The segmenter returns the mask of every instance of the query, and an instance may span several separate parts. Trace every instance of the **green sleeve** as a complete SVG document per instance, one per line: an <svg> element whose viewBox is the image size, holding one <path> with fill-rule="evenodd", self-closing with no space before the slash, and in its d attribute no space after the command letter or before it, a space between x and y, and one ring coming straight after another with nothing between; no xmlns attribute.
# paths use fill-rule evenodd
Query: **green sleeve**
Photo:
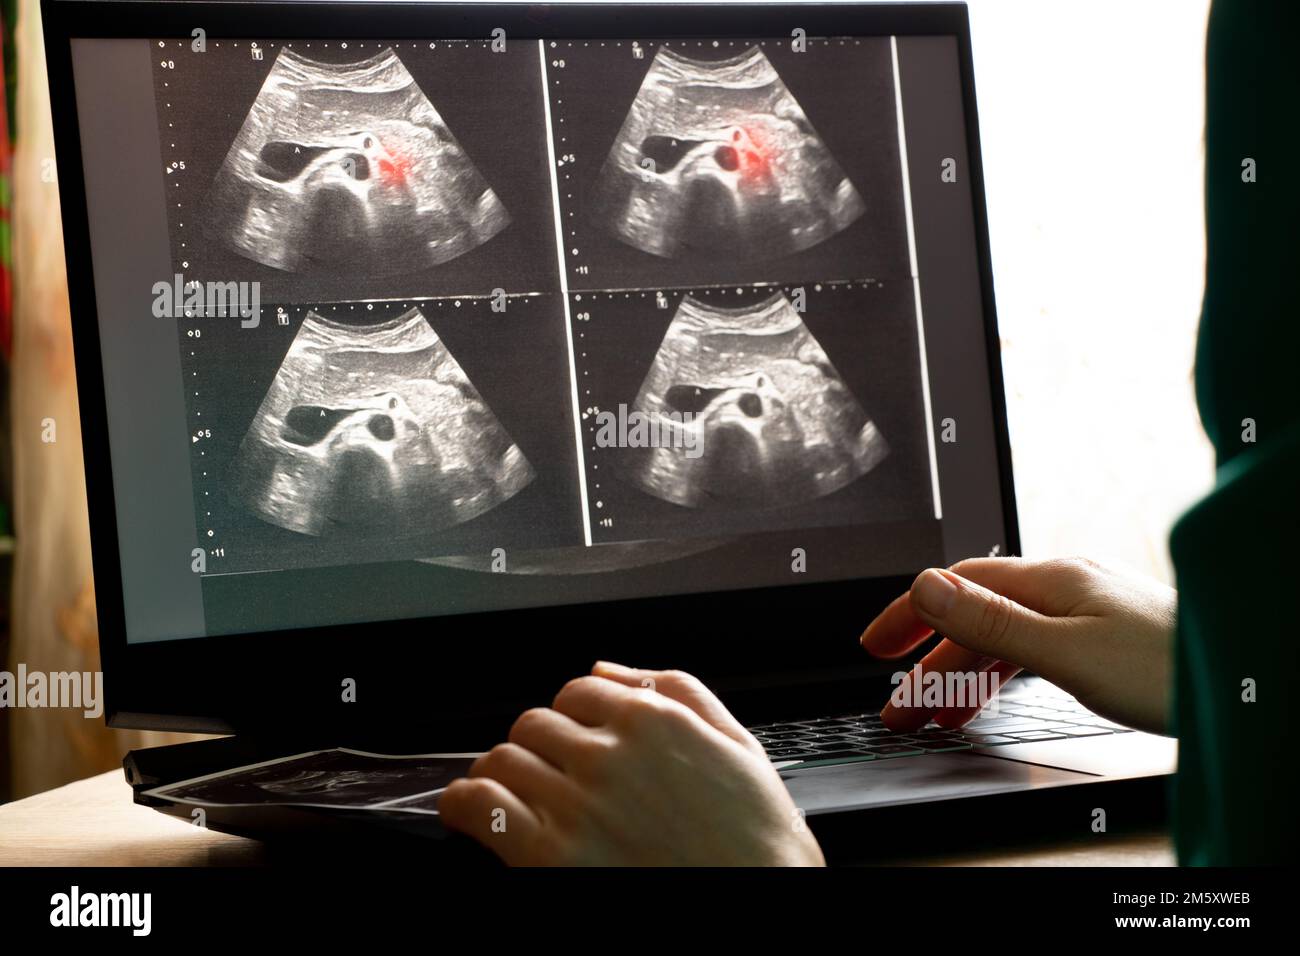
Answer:
<svg viewBox="0 0 1300 956"><path fill-rule="evenodd" d="M1217 865L1294 860L1297 849L1293 783L1296 749L1289 746L1288 701L1297 690L1300 581L1293 570L1300 536L1300 316L1295 308L1300 246L1300 68L1295 49L1300 37L1300 3L1215 0L1211 13L1207 46L1206 186L1207 247L1206 284L1197 349L1196 390L1202 421L1215 447L1218 466L1214 490L1179 520L1170 539L1179 593L1173 724L1180 741L1180 764L1174 787L1174 829L1181 863Z"/></svg>

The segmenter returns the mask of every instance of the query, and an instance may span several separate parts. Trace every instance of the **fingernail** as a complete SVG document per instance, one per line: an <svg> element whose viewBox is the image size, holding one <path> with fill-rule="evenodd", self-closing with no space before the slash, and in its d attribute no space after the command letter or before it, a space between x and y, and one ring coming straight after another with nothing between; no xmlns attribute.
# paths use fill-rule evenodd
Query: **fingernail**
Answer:
<svg viewBox="0 0 1300 956"><path fill-rule="evenodd" d="M919 576L911 590L911 601L916 609L934 618L943 618L951 608L957 594L957 588L945 575L934 569L928 569Z"/></svg>

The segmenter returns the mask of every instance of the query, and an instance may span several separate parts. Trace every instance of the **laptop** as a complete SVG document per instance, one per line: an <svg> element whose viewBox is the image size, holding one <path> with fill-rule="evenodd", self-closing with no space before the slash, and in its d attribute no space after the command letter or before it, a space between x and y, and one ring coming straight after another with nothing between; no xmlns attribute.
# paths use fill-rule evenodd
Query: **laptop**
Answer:
<svg viewBox="0 0 1300 956"><path fill-rule="evenodd" d="M963 3L787 5L45 2L43 7L79 387L108 725L226 735L224 739L133 753L126 766L139 801L164 806L157 788L256 764L261 775L306 758L358 775L396 755L460 760L500 742L514 717L602 659L695 672L753 729L811 820L944 802L946 819L995 797L1059 790L1095 806L1095 785L1142 781L1147 801L1175 763L1174 742L1111 725L1037 678L1011 684L988 713L961 730L890 734L875 716L910 661L874 661L857 643L864 626L925 567L1019 551L982 179L968 17ZM255 813L225 823L256 830Z"/></svg>

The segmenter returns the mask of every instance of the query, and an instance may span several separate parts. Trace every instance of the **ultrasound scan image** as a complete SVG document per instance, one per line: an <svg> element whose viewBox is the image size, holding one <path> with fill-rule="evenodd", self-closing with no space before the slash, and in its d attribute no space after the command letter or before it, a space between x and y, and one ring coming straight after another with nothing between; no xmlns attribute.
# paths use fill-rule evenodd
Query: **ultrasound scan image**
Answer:
<svg viewBox="0 0 1300 956"><path fill-rule="evenodd" d="M242 256L282 271L309 273L344 270L353 275L372 276L408 273L445 263L485 243L507 226L511 217L391 47L361 62L339 64L316 62L283 46L212 184L203 207L204 231Z"/></svg>
<svg viewBox="0 0 1300 956"><path fill-rule="evenodd" d="M661 47L655 57L600 173L593 200L593 217L623 242L658 257L679 257L688 250L748 261L775 259L814 246L846 228L865 212L864 200L825 145L765 54L756 46L733 58L716 61L695 60Z"/></svg>
<svg viewBox="0 0 1300 956"><path fill-rule="evenodd" d="M413 308L392 319L366 326L343 324L309 311L237 451L231 471L234 498L251 512L273 525L306 535L378 536L423 534L467 522L513 497L532 481L536 473L419 309Z"/></svg>
<svg viewBox="0 0 1300 956"><path fill-rule="evenodd" d="M843 488L875 467L888 453L887 444L786 296L779 292L764 300L737 308L718 307L685 295L682 299L630 410L652 421L684 422L678 427L695 433L691 443L622 449L618 464L620 476L649 495L689 508L789 505L820 498ZM700 451L694 458L684 452L692 443Z"/></svg>
<svg viewBox="0 0 1300 956"><path fill-rule="evenodd" d="M921 562L896 529L931 526L939 512L908 215L895 58L889 38L815 39L806 54L783 41L681 38L512 44L507 57L478 42L436 44L405 39L323 44L300 40L217 45L200 55L175 38L160 41L153 83L173 268L193 282L259 281L265 322L251 331L218 315L188 318L180 342L195 518L210 563L202 578L208 632L232 633L759 586L788 581L790 548L820 548L815 574L846 577ZM422 788L361 795L369 768L309 760L229 788L252 801L321 803L397 813L433 810Z"/></svg>
<svg viewBox="0 0 1300 956"><path fill-rule="evenodd" d="M465 774L473 760L472 756L440 755L391 756L341 749L302 754L264 764L238 768L223 774L178 783L155 791L161 797L182 802L215 805L240 805L263 804L325 806L344 808L380 807L391 804L436 807L435 797L453 780Z"/></svg>

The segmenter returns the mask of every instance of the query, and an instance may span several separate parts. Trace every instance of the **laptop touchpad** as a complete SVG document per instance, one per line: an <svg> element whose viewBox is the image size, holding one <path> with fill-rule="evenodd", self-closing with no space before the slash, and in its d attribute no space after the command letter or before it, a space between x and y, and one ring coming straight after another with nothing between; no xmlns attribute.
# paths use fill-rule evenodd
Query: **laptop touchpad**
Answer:
<svg viewBox="0 0 1300 956"><path fill-rule="evenodd" d="M969 753L952 753L878 760L785 771L781 774L798 807L811 814L868 807L944 800L1081 782L1093 775L1043 766L989 758Z"/></svg>

